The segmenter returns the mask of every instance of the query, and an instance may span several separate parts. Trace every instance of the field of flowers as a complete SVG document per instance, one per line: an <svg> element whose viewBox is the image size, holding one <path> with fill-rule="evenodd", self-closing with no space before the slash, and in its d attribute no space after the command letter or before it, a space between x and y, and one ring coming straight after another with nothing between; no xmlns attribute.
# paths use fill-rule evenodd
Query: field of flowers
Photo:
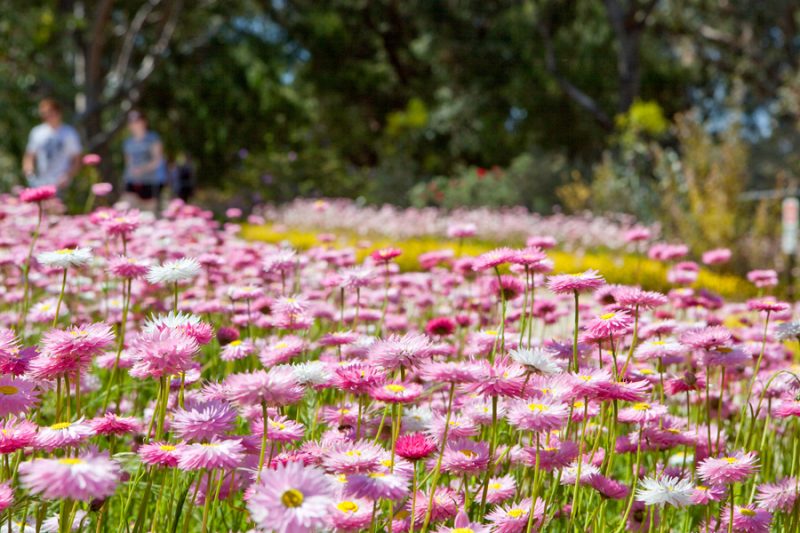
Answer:
<svg viewBox="0 0 800 533"><path fill-rule="evenodd" d="M398 266L411 252L401 245L412 233L376 247L335 246L335 236L319 235L303 249L243 238L236 220L220 223L198 208L173 202L157 221L148 214L99 208L84 216L61 215L52 189L42 187L0 200L0 531L229 532L344 532L715 531L756 532L800 530L797 348L800 323L793 321L794 307L768 295L778 282L774 270L751 271L748 288L727 297L694 288L702 271L682 245L653 242L652 230L631 225L619 231L619 247L634 245L663 267L665 291L657 292L634 285L643 262L629 263L633 278L627 285L608 284L603 271L561 272L553 261L560 239L532 223L520 247L480 250L463 245L427 251L409 269ZM444 231L458 241L479 236L469 221L453 219ZM699 259L710 268L731 258L728 250L710 250ZM321 212L309 203L308 220Z"/></svg>

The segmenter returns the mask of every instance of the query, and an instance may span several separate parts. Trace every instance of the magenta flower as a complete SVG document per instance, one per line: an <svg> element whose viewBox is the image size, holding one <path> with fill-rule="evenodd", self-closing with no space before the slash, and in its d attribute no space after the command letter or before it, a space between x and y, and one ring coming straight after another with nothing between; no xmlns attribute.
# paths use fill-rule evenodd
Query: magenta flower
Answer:
<svg viewBox="0 0 800 533"><path fill-rule="evenodd" d="M168 328L147 333L142 333L131 342L130 353L133 363L129 373L133 376L139 378L157 378L182 373L190 369L194 362L194 357L199 348L197 341L182 331Z"/></svg>
<svg viewBox="0 0 800 533"><path fill-rule="evenodd" d="M89 439L95 434L93 428L82 418L74 422L63 422L40 428L34 443L35 447L50 452L59 448L78 446Z"/></svg>
<svg viewBox="0 0 800 533"><path fill-rule="evenodd" d="M757 508L753 505L745 506L734 506L733 519L733 531L739 533L769 533L772 520L772 513L767 510ZM721 513L720 530L727 531L731 518L730 506L726 506Z"/></svg>
<svg viewBox="0 0 800 533"><path fill-rule="evenodd" d="M344 442L336 444L329 450L325 454L322 458L323 465L328 469L336 473L348 474L369 472L375 470L380 464L384 450L380 446L368 441L360 441L354 442L344 441Z"/></svg>
<svg viewBox="0 0 800 533"><path fill-rule="evenodd" d="M411 461L416 461L428 457L438 448L433 440L426 436L420 433L413 433L411 434L401 435L396 442L396 454L401 457Z"/></svg>
<svg viewBox="0 0 800 533"><path fill-rule="evenodd" d="M483 271L494 268L507 263L514 263L516 260L518 252L515 250L508 248L497 248L481 255L476 258L473 268L476 271Z"/></svg>
<svg viewBox="0 0 800 533"><path fill-rule="evenodd" d="M566 405L548 400L519 400L513 404L507 415L509 423L521 430L537 432L546 432L559 429L566 425L568 418L569 410Z"/></svg>
<svg viewBox="0 0 800 533"><path fill-rule="evenodd" d="M352 499L342 499L331 504L330 511L331 525L335 528L337 532L356 532L366 529L372 521L372 510L375 503L365 499L354 498Z"/></svg>
<svg viewBox="0 0 800 533"><path fill-rule="evenodd" d="M137 432L141 430L141 424L137 419L130 417L121 417L113 413L107 413L101 417L95 418L88 422L96 435L122 435Z"/></svg>
<svg viewBox="0 0 800 533"><path fill-rule="evenodd" d="M33 444L36 438L37 426L33 423L25 419L19 419L15 417L10 417L9 419L0 421L0 454L10 454Z"/></svg>
<svg viewBox="0 0 800 533"><path fill-rule="evenodd" d="M765 483L758 486L758 491L755 499L758 506L772 512L779 511L784 511L789 512L793 508L798 497L798 479L791 477L787 477L775 483Z"/></svg>
<svg viewBox="0 0 800 533"><path fill-rule="evenodd" d="M475 441L464 439L447 442L442 459L441 470L452 474L458 476L466 474L474 474L486 469L489 463L489 447L488 443L481 441ZM428 465L432 468L433 465Z"/></svg>
<svg viewBox="0 0 800 533"><path fill-rule="evenodd" d="M52 198L56 196L57 190L55 186L48 185L40 187L23 189L20 194L19 197L22 202L29 203L39 203Z"/></svg>
<svg viewBox="0 0 800 533"><path fill-rule="evenodd" d="M82 455L84 456L58 459L38 459L20 464L19 469L21 485L46 500L58 500L62 499L88 501L107 498L114 493L120 478L120 469L117 463L104 455Z"/></svg>

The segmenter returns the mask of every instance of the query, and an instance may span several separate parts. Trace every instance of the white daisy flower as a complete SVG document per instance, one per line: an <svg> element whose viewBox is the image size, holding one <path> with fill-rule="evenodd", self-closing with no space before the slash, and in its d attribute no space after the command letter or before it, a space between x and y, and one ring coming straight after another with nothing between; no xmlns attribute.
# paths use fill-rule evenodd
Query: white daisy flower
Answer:
<svg viewBox="0 0 800 533"><path fill-rule="evenodd" d="M328 382L331 374L326 364L321 361L310 361L291 366L292 371L296 380L301 384L322 385Z"/></svg>
<svg viewBox="0 0 800 533"><path fill-rule="evenodd" d="M171 310L168 314L164 315L152 316L146 320L143 329L145 333L151 334L165 328L170 329L175 329L187 326L195 326L201 323L200 317L193 315L180 312L176 314Z"/></svg>
<svg viewBox="0 0 800 533"><path fill-rule="evenodd" d="M531 348L529 349L518 349L510 351L510 355L513 360L530 369L546 375L562 373L562 369L555 360L555 353L551 351L541 348Z"/></svg>
<svg viewBox="0 0 800 533"><path fill-rule="evenodd" d="M38 262L47 267L65 269L72 267L78 267L88 264L92 258L91 250L88 248L78 248L74 249L63 249L55 251L39 253L36 257Z"/></svg>
<svg viewBox="0 0 800 533"><path fill-rule="evenodd" d="M170 261L158 266L151 266L146 276L147 281L152 284L168 283L172 283L189 280L198 275L201 269L200 263L195 258L184 258L174 261Z"/></svg>
<svg viewBox="0 0 800 533"><path fill-rule="evenodd" d="M645 503L645 505L654 505L669 504L678 507L682 507L690 504L694 488L691 481L669 476L664 476L658 479L648 477L642 480L640 487L637 491L636 499Z"/></svg>

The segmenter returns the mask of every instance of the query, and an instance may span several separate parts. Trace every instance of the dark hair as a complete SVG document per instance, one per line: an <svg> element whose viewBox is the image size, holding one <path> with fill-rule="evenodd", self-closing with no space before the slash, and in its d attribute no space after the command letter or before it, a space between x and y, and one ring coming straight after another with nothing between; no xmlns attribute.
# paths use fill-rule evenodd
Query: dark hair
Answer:
<svg viewBox="0 0 800 533"><path fill-rule="evenodd" d="M60 113L62 113L62 108L58 101L52 98L43 98L39 103L39 108L44 107L53 111Z"/></svg>

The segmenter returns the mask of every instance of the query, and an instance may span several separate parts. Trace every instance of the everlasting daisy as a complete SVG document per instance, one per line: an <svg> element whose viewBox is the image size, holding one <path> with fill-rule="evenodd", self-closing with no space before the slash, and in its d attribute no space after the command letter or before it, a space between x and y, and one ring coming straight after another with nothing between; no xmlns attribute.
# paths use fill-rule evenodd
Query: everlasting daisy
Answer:
<svg viewBox="0 0 800 533"><path fill-rule="evenodd" d="M769 533L771 529L772 513L767 510L758 508L753 505L745 506L734 506L732 526L732 531L736 533ZM726 506L721 513L720 526L720 530L727 531L731 520L731 513L730 506Z"/></svg>
<svg viewBox="0 0 800 533"><path fill-rule="evenodd" d="M161 265L150 267L146 276L147 281L152 284L177 283L183 281L187 281L197 276L201 270L201 265L195 258L183 258L178 260L166 262Z"/></svg>
<svg viewBox="0 0 800 533"><path fill-rule="evenodd" d="M691 481L668 476L664 476L660 478L647 477L641 481L636 496L637 500L644 502L647 505L656 505L669 504L676 507L683 507L691 504L691 499L694 489Z"/></svg>
<svg viewBox="0 0 800 533"><path fill-rule="evenodd" d="M473 268L476 271L483 271L494 268L506 263L513 263L515 260L517 255L517 251L509 248L497 248L481 255L476 258Z"/></svg>
<svg viewBox="0 0 800 533"><path fill-rule="evenodd" d="M402 499L408 495L411 482L408 477L398 472L391 473L386 470L375 471L375 472L360 474L354 474L347 476L347 484L344 492L349 496L360 498L366 498L375 500L383 499L396 501Z"/></svg>
<svg viewBox="0 0 800 533"><path fill-rule="evenodd" d="M39 403L38 393L33 383L28 381L7 376L0 376L0 418L4 418L9 415L16 415L28 412Z"/></svg>
<svg viewBox="0 0 800 533"><path fill-rule="evenodd" d="M25 188L20 192L19 197L22 202L29 203L39 203L52 198L56 196L57 190L55 186L48 185L34 188Z"/></svg>
<svg viewBox="0 0 800 533"><path fill-rule="evenodd" d="M37 261L43 265L51 268L64 269L72 267L79 267L88 264L92 258L91 250L87 248L65 249L49 252L45 252L41 253L36 256Z"/></svg>
<svg viewBox="0 0 800 533"><path fill-rule="evenodd" d="M706 505L712 502L720 501L725 498L727 492L724 486L713 486L697 485L694 490L691 497L691 503L697 505Z"/></svg>
<svg viewBox="0 0 800 533"><path fill-rule="evenodd" d="M392 335L387 339L376 342L369 348L369 357L375 364L387 370L393 370L400 367L409 368L416 367L431 356L433 347L430 340L427 336L415 333L409 333L402 336Z"/></svg>
<svg viewBox="0 0 800 533"><path fill-rule="evenodd" d="M63 422L40 428L34 443L37 448L42 449L49 452L59 448L68 447L74 447L79 445L94 435L94 429L82 418L74 422Z"/></svg>
<svg viewBox="0 0 800 533"><path fill-rule="evenodd" d="M492 478L489 480L487 492L487 502L491 504L497 504L513 497L516 493L517 487L514 478L510 475L506 475L498 478Z"/></svg>
<svg viewBox="0 0 800 533"><path fill-rule="evenodd" d="M9 419L0 421L0 454L10 454L33 444L36 436L37 426L33 423L25 419L19 419L15 417L10 417Z"/></svg>
<svg viewBox="0 0 800 533"><path fill-rule="evenodd" d="M553 292L557 294L568 294L594 291L605 284L603 277L595 270L588 270L582 273L550 276L548 279L548 288Z"/></svg>
<svg viewBox="0 0 800 533"><path fill-rule="evenodd" d="M433 499L433 504L430 508L430 522L431 524L441 521L447 520L456 516L463 504L464 498L462 494L452 489L445 487L436 487ZM430 494L421 491L416 494L416 505L412 519L418 527L422 525L429 510ZM412 502L409 500L406 505L406 509L410 511Z"/></svg>
<svg viewBox="0 0 800 533"><path fill-rule="evenodd" d="M230 469L238 467L244 459L244 447L239 439L218 440L216 439L210 442L190 444L180 447L176 452L178 459L178 467L182 470L195 470Z"/></svg>
<svg viewBox="0 0 800 533"><path fill-rule="evenodd" d="M697 467L697 471L700 478L712 484L718 484L725 485L742 481L754 473L758 470L758 460L755 452L738 452L729 456L718 458L708 458L702 461Z"/></svg>
<svg viewBox="0 0 800 533"><path fill-rule="evenodd" d="M519 349L513 350L508 354L513 360L534 372L546 375L561 373L562 369L555 359L557 353L544 348L532 348L528 349Z"/></svg>
<svg viewBox="0 0 800 533"><path fill-rule="evenodd" d="M174 412L171 424L171 429L177 437L189 441L197 441L210 440L215 437L219 437L232 430L238 413L229 405L218 401L213 401L190 406L185 409L178 409Z"/></svg>
<svg viewBox="0 0 800 533"><path fill-rule="evenodd" d="M336 473L342 473L347 474L368 472L373 471L379 466L384 450L379 446L368 441L359 441L357 442L343 442L335 445L322 458L323 464L326 468Z"/></svg>
<svg viewBox="0 0 800 533"><path fill-rule="evenodd" d="M20 464L19 469L21 485L31 492L39 495L46 500L57 500L64 499L86 501L107 498L114 493L120 478L120 469L117 463L103 455L83 455L85 456L57 459L38 459Z"/></svg>
<svg viewBox="0 0 800 533"><path fill-rule="evenodd" d="M522 533L527 531L529 514L531 509L531 499L527 498L517 503L497 507L487 514L486 518L493 526L492 531L496 533ZM544 518L544 500L538 497L534 509L534 513L531 531L540 531Z"/></svg>
<svg viewBox="0 0 800 533"><path fill-rule="evenodd" d="M133 364L130 370L131 375L138 378L158 378L182 373L190 369L194 362L194 356L199 351L199 346L196 340L180 330L168 329L157 330L150 333L144 332L138 336L131 342L130 353Z"/></svg>
<svg viewBox="0 0 800 533"><path fill-rule="evenodd" d="M331 525L335 528L337 532L353 532L360 531L368 527L372 519L372 510L375 503L365 499L354 498L352 499L342 499L331 504L330 511Z"/></svg>
<svg viewBox="0 0 800 533"><path fill-rule="evenodd" d="M4 511L13 505L14 499L13 489L11 487L9 483L0 483L0 512Z"/></svg>
<svg viewBox="0 0 800 533"><path fill-rule="evenodd" d="M420 433L404 434L397 438L396 445L396 454L401 457L411 461L416 461L428 457L437 449L437 445L428 437Z"/></svg>
<svg viewBox="0 0 800 533"><path fill-rule="evenodd" d="M509 423L521 430L537 432L547 432L563 427L567 422L569 410L566 405L548 400L521 400L514 403L508 412L507 416Z"/></svg>
<svg viewBox="0 0 800 533"><path fill-rule="evenodd" d="M277 533L290 533L320 530L330 526L330 508L335 502L335 488L330 479L318 468L304 466L298 462L279 466L274 470L265 470L260 480L249 488L246 495L247 507L254 522L260 531L273 531Z"/></svg>
<svg viewBox="0 0 800 533"><path fill-rule="evenodd" d="M443 526L436 530L436 533L490 533L490 528L479 523L470 522L469 518L465 511L461 510L457 515L454 521L453 527Z"/></svg>
<svg viewBox="0 0 800 533"><path fill-rule="evenodd" d="M144 464L165 467L176 467L178 464L178 446L171 444L159 442L151 442L140 447L137 453Z"/></svg>
<svg viewBox="0 0 800 533"><path fill-rule="evenodd" d="M141 425L137 419L130 417L122 417L112 413L106 413L105 415L91 420L89 424L96 435L122 435L137 432L141 430Z"/></svg>
<svg viewBox="0 0 800 533"><path fill-rule="evenodd" d="M447 443L442 458L441 471L450 473L458 476L466 474L474 474L483 470L489 465L489 447L488 443L481 441L478 442L465 439L458 439Z"/></svg>
<svg viewBox="0 0 800 533"><path fill-rule="evenodd" d="M304 396L304 390L296 380L291 367L276 367L266 371L261 370L250 373L231 374L225 381L228 399L238 405L260 405L264 404L274 407L288 405L298 401Z"/></svg>
<svg viewBox="0 0 800 533"><path fill-rule="evenodd" d="M791 477L787 477L775 483L765 483L758 486L758 491L755 499L758 506L772 512L779 511L791 511L798 497L798 479Z"/></svg>

